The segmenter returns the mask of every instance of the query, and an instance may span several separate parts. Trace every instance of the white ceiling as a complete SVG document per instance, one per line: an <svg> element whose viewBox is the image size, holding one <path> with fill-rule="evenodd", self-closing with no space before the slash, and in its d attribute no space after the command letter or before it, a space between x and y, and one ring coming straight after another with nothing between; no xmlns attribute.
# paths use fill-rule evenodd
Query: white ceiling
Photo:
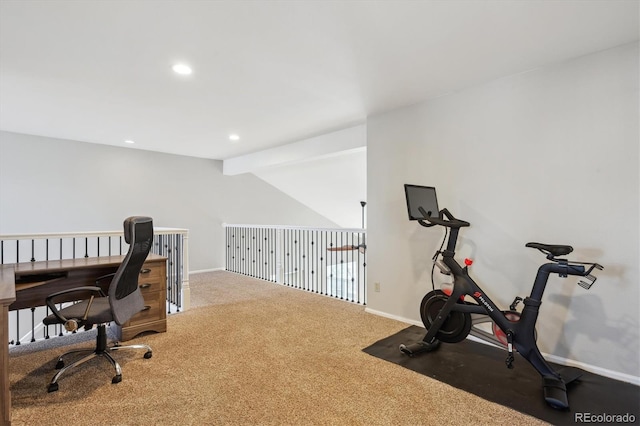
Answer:
<svg viewBox="0 0 640 426"><path fill-rule="evenodd" d="M203 1L118 1L0 1L0 130L121 146L125 139L136 140L135 148L208 158L225 159L314 136L364 122L367 116L505 76L637 40L639 1ZM170 68L176 61L188 62L195 71L188 77L175 75ZM228 133L239 133L241 140L234 143L228 140Z"/></svg>

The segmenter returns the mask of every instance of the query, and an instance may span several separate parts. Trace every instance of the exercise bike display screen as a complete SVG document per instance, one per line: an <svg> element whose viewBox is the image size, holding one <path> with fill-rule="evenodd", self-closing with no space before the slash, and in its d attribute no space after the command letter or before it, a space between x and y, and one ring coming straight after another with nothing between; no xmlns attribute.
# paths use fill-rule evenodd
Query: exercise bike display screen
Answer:
<svg viewBox="0 0 640 426"><path fill-rule="evenodd" d="M409 220L418 220L425 219L424 215L419 211L419 207L421 207L428 213L429 217L439 218L439 210L436 195L436 189L432 187L404 184Z"/></svg>

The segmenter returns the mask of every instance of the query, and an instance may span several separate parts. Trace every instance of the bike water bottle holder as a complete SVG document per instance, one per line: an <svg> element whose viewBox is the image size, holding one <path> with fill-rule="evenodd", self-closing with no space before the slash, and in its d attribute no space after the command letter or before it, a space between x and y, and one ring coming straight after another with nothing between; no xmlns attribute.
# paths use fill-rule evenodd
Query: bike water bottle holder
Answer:
<svg viewBox="0 0 640 426"><path fill-rule="evenodd" d="M584 279L579 281L577 284L588 291L595 282L597 278L593 275L590 274L586 276L585 275Z"/></svg>
<svg viewBox="0 0 640 426"><path fill-rule="evenodd" d="M597 277L591 273L594 269L603 270L603 266L596 263L597 264L590 264L591 266L586 272L582 280L578 281L578 285L587 290L590 289L597 279Z"/></svg>
<svg viewBox="0 0 640 426"><path fill-rule="evenodd" d="M559 259L553 258L552 260L561 265L567 268L567 271L559 273L559 277L565 278L569 275L580 275L584 278L578 281L578 285L587 290L590 289L597 279L592 273L594 269L602 270L605 268L601 265L596 263L589 263L566 260L567 259ZM575 268L579 266L583 268L583 265L588 265L590 266L586 272L578 274L573 273L569 273L569 271L572 267Z"/></svg>

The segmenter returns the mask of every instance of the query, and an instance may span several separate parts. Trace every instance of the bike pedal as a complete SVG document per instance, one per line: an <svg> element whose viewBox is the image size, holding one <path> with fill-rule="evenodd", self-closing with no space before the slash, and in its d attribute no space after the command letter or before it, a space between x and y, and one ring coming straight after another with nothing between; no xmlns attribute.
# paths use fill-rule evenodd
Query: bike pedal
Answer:
<svg viewBox="0 0 640 426"><path fill-rule="evenodd" d="M515 311L518 304L524 299L518 296L517 296L509 307L511 311Z"/></svg>
<svg viewBox="0 0 640 426"><path fill-rule="evenodd" d="M512 369L514 368L513 364L514 360L514 356L511 354L509 354L506 359L505 362L506 365L508 369Z"/></svg>
<svg viewBox="0 0 640 426"><path fill-rule="evenodd" d="M513 369L514 356L513 355L513 333L510 329L506 334L507 340L507 347L508 355L505 361L505 363L508 369Z"/></svg>

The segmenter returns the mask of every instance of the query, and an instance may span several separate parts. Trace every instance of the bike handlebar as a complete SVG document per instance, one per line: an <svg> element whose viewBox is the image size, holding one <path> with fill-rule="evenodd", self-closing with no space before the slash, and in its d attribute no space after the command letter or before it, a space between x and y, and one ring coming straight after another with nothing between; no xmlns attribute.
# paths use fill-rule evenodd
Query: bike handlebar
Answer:
<svg viewBox="0 0 640 426"><path fill-rule="evenodd" d="M423 216L425 218L418 221L421 225L429 227L430 226L439 225L452 228L457 228L466 227L470 226L470 223L456 218L445 208L439 212L439 217L431 217L421 206L417 208ZM446 216L448 220L443 219L442 216ZM424 223L425 220L430 223L428 224Z"/></svg>
<svg viewBox="0 0 640 426"><path fill-rule="evenodd" d="M590 279L591 283L580 282L579 284L588 289L595 281L595 277L591 275L593 269L603 270L603 266L596 263L588 263L569 261L562 259L557 259L555 255L562 255L570 253L573 249L568 246L552 246L535 243L530 243L526 246L536 248L548 254L547 258L555 263L547 264L551 272L557 273L561 276L573 275L586 277ZM428 212L420 205L417 210L422 214L424 219L418 219L419 224L425 227L430 227L438 225L456 229L470 226L469 222L455 218L446 208L440 211L438 217L430 216ZM456 232L449 236L450 239L448 249L453 252L455 245L455 241L451 244L452 235L455 234L457 239L457 232Z"/></svg>

